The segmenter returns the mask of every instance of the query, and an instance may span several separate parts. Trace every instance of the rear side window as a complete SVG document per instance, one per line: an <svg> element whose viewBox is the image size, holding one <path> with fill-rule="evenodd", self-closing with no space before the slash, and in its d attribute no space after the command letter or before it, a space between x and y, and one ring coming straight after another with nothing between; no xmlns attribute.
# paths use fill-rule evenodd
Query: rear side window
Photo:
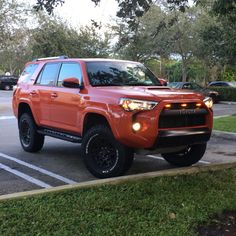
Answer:
<svg viewBox="0 0 236 236"><path fill-rule="evenodd" d="M36 83L37 84L48 86L52 86L54 85L57 78L59 69L60 67L60 63L49 63L45 65L43 69L40 73L38 79Z"/></svg>
<svg viewBox="0 0 236 236"><path fill-rule="evenodd" d="M82 75L80 65L77 63L63 63L61 67L60 74L58 79L57 86L62 86L62 81L67 78L77 78L80 82L81 84Z"/></svg>
<svg viewBox="0 0 236 236"><path fill-rule="evenodd" d="M27 66L26 66L21 75L19 80L22 82L23 82L27 83L31 78L36 69L38 68L39 64L31 64Z"/></svg>

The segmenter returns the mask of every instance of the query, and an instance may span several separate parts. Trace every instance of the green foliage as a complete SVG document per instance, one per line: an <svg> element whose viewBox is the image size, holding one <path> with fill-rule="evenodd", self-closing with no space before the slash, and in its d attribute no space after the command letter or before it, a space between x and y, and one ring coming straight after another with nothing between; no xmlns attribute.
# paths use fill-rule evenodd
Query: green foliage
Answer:
<svg viewBox="0 0 236 236"><path fill-rule="evenodd" d="M64 22L60 20L47 17L48 16L43 16L39 22L39 27L35 28L34 32L32 34L32 49L34 57L46 57L58 55L67 55L70 57L107 57L109 54L109 34L102 35L98 33L96 29L92 26L81 27L79 30L70 27Z"/></svg>
<svg viewBox="0 0 236 236"><path fill-rule="evenodd" d="M218 16L222 17L226 17L230 22L235 23L236 17L236 0L218 0L216 1L215 1L212 8L212 12Z"/></svg>
<svg viewBox="0 0 236 236"><path fill-rule="evenodd" d="M165 65L165 74L167 74L168 81L171 82L177 82L182 81L182 70L181 66L182 68L181 62L175 62L173 63L174 62L166 64Z"/></svg>
<svg viewBox="0 0 236 236"><path fill-rule="evenodd" d="M236 78L236 74L231 71L227 71L223 73L223 74L220 78L220 80L227 81L234 81Z"/></svg>
<svg viewBox="0 0 236 236"><path fill-rule="evenodd" d="M160 63L163 63L159 60L155 59L149 59L151 60L147 60L145 64L157 77L161 77L161 72L162 64Z"/></svg>
<svg viewBox="0 0 236 236"><path fill-rule="evenodd" d="M229 101L236 101L236 88L234 87L211 87L212 90L219 92L220 96L220 100Z"/></svg>
<svg viewBox="0 0 236 236"><path fill-rule="evenodd" d="M234 66L225 66L223 70L223 72L220 76L218 80L229 81L236 81L236 67Z"/></svg>
<svg viewBox="0 0 236 236"><path fill-rule="evenodd" d="M195 61L193 62L189 65L188 72L188 81L190 81L198 83L204 83L205 70L203 67L202 63L199 62L199 61Z"/></svg>
<svg viewBox="0 0 236 236"><path fill-rule="evenodd" d="M202 222L206 222L212 215L219 213L227 209L236 209L236 168L231 170L170 177L163 177L123 184L102 186L84 189L65 190L61 192L46 194L15 200L0 202L0 232L1 236L24 235L137 235L190 236L196 234L195 229L198 224Z"/></svg>
<svg viewBox="0 0 236 236"><path fill-rule="evenodd" d="M26 8L24 4L20 4L16 1L0 0L0 64L1 70L5 72L9 72L12 74L18 74L20 69L23 65L25 63L25 59L28 58L29 48L27 44L28 34L27 28L25 27L26 19L27 14L25 10Z"/></svg>

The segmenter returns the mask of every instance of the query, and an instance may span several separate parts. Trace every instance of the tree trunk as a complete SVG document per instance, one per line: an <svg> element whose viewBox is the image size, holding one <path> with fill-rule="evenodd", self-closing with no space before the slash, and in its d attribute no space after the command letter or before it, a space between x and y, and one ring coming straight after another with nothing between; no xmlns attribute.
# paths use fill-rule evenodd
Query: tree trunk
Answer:
<svg viewBox="0 0 236 236"><path fill-rule="evenodd" d="M182 82L187 82L187 68L186 64L184 60L182 60Z"/></svg>

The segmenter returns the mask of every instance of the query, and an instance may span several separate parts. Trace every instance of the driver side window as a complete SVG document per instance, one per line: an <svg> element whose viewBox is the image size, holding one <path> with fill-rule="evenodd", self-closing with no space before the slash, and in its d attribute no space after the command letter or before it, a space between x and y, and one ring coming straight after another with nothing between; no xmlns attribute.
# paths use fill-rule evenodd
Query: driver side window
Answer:
<svg viewBox="0 0 236 236"><path fill-rule="evenodd" d="M61 67L60 73L59 76L57 83L57 86L62 87L62 83L64 79L69 78L77 78L80 82L81 84L82 77L81 68L80 70L80 65L77 63L63 63Z"/></svg>

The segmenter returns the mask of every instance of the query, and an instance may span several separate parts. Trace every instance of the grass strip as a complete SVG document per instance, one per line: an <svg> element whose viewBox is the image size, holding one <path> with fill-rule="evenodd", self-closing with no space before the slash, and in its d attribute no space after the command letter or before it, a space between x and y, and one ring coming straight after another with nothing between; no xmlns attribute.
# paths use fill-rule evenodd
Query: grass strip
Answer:
<svg viewBox="0 0 236 236"><path fill-rule="evenodd" d="M182 235L195 235L195 229L198 223L206 221L213 215L221 212L226 209L236 209L236 168L227 170L172 177L163 177L152 179L117 185L108 185L91 188L67 190L59 193L52 193L31 197L0 202L0 235L106 235Z"/></svg>
<svg viewBox="0 0 236 236"><path fill-rule="evenodd" d="M216 130L231 132L236 132L236 115L231 116L225 117L214 119L214 127L212 127Z"/></svg>

